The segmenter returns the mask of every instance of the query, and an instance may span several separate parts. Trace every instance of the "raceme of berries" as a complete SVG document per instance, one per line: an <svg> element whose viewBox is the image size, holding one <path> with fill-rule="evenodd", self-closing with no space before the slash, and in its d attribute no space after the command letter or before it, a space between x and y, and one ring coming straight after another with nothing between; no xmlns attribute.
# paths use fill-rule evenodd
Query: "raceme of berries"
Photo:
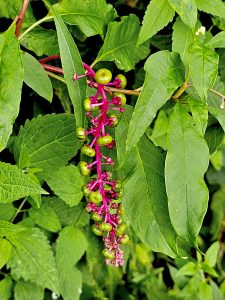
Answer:
<svg viewBox="0 0 225 300"><path fill-rule="evenodd" d="M107 133L107 128L114 127L118 124L118 120L115 111L124 112L124 106L126 102L126 96L120 92L115 92L111 95L105 91L105 87L114 87L118 89L125 87L127 82L125 75L119 74L112 82L112 73L107 69L99 69L96 73L88 66L84 64L86 71L85 76L89 77L89 87L96 87L96 93L92 96L85 99L83 104L89 121L89 128L85 129L80 127L76 129L76 133L79 140L83 140L85 144L81 149L82 154L93 159L91 163L84 161L80 161L78 165L80 172L85 176L91 174L90 180L83 188L83 192L87 200L86 210L91 214L91 218L94 222L92 229L95 234L103 238L104 246L102 253L105 259L107 265L121 266L124 264L123 251L120 247L121 244L126 244L130 238L125 232L127 226L122 222L121 217L123 210L121 205L122 183L112 177L111 173L104 168L107 166L113 166L114 162L111 158L104 155L102 150L106 147L111 149L115 146L115 142L110 134ZM74 75L73 79L76 80L83 76Z"/></svg>

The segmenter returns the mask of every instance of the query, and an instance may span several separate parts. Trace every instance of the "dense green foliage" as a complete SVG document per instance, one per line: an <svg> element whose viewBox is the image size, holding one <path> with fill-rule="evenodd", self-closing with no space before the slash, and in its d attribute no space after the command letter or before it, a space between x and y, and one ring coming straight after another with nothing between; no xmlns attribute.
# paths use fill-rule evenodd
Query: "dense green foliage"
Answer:
<svg viewBox="0 0 225 300"><path fill-rule="evenodd" d="M221 0L70 0L33 0L28 2L21 29L17 17L25 0L8 1L0 0L0 221L0 300L48 300L53 299L76 300L106 299L189 300L225 300L225 135L225 2ZM95 93L97 86L91 86L84 77L74 81L75 76L85 74L83 61L96 71L101 68L111 69L114 77L119 73L127 77L125 113L117 115L119 121L117 127L108 129L116 142L116 147L111 150L114 159L113 176L123 182L122 202L124 209L123 217L130 239L127 245L122 246L125 254L125 264L121 267L106 266L102 254L102 243L91 230L93 221L85 210L86 202L81 188L90 179L79 172L78 163L85 155L80 150L84 143L76 137L76 127L85 128L88 122L85 112L89 104L83 105L84 100ZM109 86L105 89L109 93L121 91Z"/></svg>

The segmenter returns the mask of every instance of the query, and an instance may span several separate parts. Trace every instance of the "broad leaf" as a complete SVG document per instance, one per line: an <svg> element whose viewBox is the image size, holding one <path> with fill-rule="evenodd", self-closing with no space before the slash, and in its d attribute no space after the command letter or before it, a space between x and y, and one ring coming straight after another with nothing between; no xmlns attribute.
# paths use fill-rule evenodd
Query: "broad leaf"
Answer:
<svg viewBox="0 0 225 300"><path fill-rule="evenodd" d="M7 1L0 1L0 17L2 17L14 19L18 14L22 6L23 2L23 0L9 0ZM25 16L25 21L28 22L35 22L35 18L34 18L32 10L30 5L28 5Z"/></svg>
<svg viewBox="0 0 225 300"><path fill-rule="evenodd" d="M173 26L172 43L172 50L175 52L179 53L184 64L187 66L189 63L188 49L190 45L193 41L193 34L191 29L183 23L179 16L176 20L176 21Z"/></svg>
<svg viewBox="0 0 225 300"><path fill-rule="evenodd" d="M25 126L21 128L18 136L16 139L14 146L14 154L20 168L28 167L33 168L39 168L44 171L53 171L65 165L76 153L80 146L80 142L78 142L75 132L75 121L73 115L63 114L56 115L52 114L52 115L39 116L31 121L26 120Z"/></svg>
<svg viewBox="0 0 225 300"><path fill-rule="evenodd" d="M210 48L225 48L225 31L222 31L217 34L211 39L206 43L206 46Z"/></svg>
<svg viewBox="0 0 225 300"><path fill-rule="evenodd" d="M17 200L26 196L38 194L49 194L43 190L39 184L35 181L27 174L26 174L16 166L9 164L1 162L0 163L0 202L2 203L6 203L11 202Z"/></svg>
<svg viewBox="0 0 225 300"><path fill-rule="evenodd" d="M25 52L24 52L22 56L23 65L24 69L24 82L42 97L46 99L51 102L53 97L53 88L50 80L47 74L39 62L31 55Z"/></svg>
<svg viewBox="0 0 225 300"><path fill-rule="evenodd" d="M73 267L71 267L66 270L65 268L59 275L60 283L60 292L63 297L64 300L79 300L82 290L82 279L81 272L77 269Z"/></svg>
<svg viewBox="0 0 225 300"><path fill-rule="evenodd" d="M20 280L15 284L14 294L15 300L43 300L44 298L44 289L40 287L33 283Z"/></svg>
<svg viewBox="0 0 225 300"><path fill-rule="evenodd" d="M74 74L80 75L84 74L84 70L79 52L75 43L68 29L64 23L62 19L51 5L45 0L44 1L50 10L54 17L57 33L60 52L61 59L65 78L71 100L74 108L74 112L76 121L76 126L78 127L83 126L85 116L84 115L83 101L86 97L86 86L87 88L85 77L75 81L72 79Z"/></svg>
<svg viewBox="0 0 225 300"><path fill-rule="evenodd" d="M184 23L188 26L192 28L194 28L197 20L197 8L195 2L195 0L168 0L169 3L172 7L178 14L181 18Z"/></svg>
<svg viewBox="0 0 225 300"><path fill-rule="evenodd" d="M209 127L208 127L205 133L205 135L204 137L208 145L210 156L214 155L217 150L220 146L222 142L224 137L224 133L223 129L219 126L211 126Z"/></svg>
<svg viewBox="0 0 225 300"><path fill-rule="evenodd" d="M138 17L132 14L128 16L122 17L121 22L112 22L109 24L104 43L94 63L95 64L100 61L114 61L119 69L123 69L127 71L134 69L136 63L147 56L149 52L149 48L146 44L139 46L136 45L140 29Z"/></svg>
<svg viewBox="0 0 225 300"><path fill-rule="evenodd" d="M99 34L103 37L104 36L105 28L109 22L114 20L115 14L113 7L109 4L107 4L105 0L97 0L83 1L77 0L73 1L67 0L63 0L55 5L54 6L55 9L61 16L65 22L71 25L77 25L85 35L89 37L94 35Z"/></svg>
<svg viewBox="0 0 225 300"><path fill-rule="evenodd" d="M197 6L199 10L204 12L207 13L224 18L225 18L225 3L221 0L195 0Z"/></svg>
<svg viewBox="0 0 225 300"><path fill-rule="evenodd" d="M149 57L145 64L144 68L146 73L144 84L141 92L138 98L132 118L130 124L130 126L127 138L127 149L129 149L138 142L141 137L144 133L146 129L154 119L158 110L162 107L171 96L176 89L178 87L183 83L184 79L184 75L183 66L178 54L176 53L171 53L167 51L159 51Z"/></svg>
<svg viewBox="0 0 225 300"><path fill-rule="evenodd" d="M0 132L0 151L5 148L12 131L13 124L19 112L19 108L20 104L22 88L23 78L23 70L20 53L19 44L14 34L15 28L16 27L12 26L3 34L0 49L0 60L1 64L0 73Z"/></svg>
<svg viewBox="0 0 225 300"><path fill-rule="evenodd" d="M8 238L14 246L13 254L7 264L7 266L11 268L11 272L19 278L22 277L25 281L29 280L34 283L44 288L47 288L58 293L59 287L57 272L55 262L51 248L47 239L43 232L36 228L31 228L20 232L15 236L9 236Z"/></svg>
<svg viewBox="0 0 225 300"><path fill-rule="evenodd" d="M192 81L195 88L201 99L206 99L209 90L214 84L217 76L219 59L218 55L210 49L196 42L195 42L190 45L189 50L189 58L191 74Z"/></svg>
<svg viewBox="0 0 225 300"><path fill-rule="evenodd" d="M222 186L219 190L214 193L212 199L211 208L210 206L212 213L212 220L210 230L211 235L212 233L212 239L215 240L219 238L220 231L221 229L221 225L223 221L225 213L225 200L224 196L225 190L225 186ZM222 173L223 175L224 173L224 168ZM223 178L222 183L224 183L224 179ZM217 185L217 182L214 182L214 184L216 183Z"/></svg>
<svg viewBox="0 0 225 300"><path fill-rule="evenodd" d="M77 205L80 201L82 199L83 195L81 188L85 183L84 177L79 171L77 167L72 165L70 165L61 168L55 172L51 172L44 174L44 177L46 181L50 187L58 197L60 197L67 205L72 206Z"/></svg>
<svg viewBox="0 0 225 300"><path fill-rule="evenodd" d="M204 260L207 265L211 267L215 267L216 263L217 263L217 259L220 246L220 245L219 241L217 241L211 245L208 249L205 254L205 256Z"/></svg>
<svg viewBox="0 0 225 300"><path fill-rule="evenodd" d="M11 254L12 250L12 246L8 241L8 240L1 238L0 239L0 266L1 270L2 268L7 262Z"/></svg>
<svg viewBox="0 0 225 300"><path fill-rule="evenodd" d="M0 220L4 220L7 221L11 220L11 219L14 215L16 211L16 208L10 203L0 203Z"/></svg>
<svg viewBox="0 0 225 300"><path fill-rule="evenodd" d="M225 111L219 108L213 107L209 107L209 112L217 119L224 131L225 131Z"/></svg>
<svg viewBox="0 0 225 300"><path fill-rule="evenodd" d="M144 17L140 34L138 40L138 44L140 44L144 42L150 38L154 35L160 30L164 28L173 18L175 14L175 13L171 6L169 5L168 0L152 0L148 6Z"/></svg>
<svg viewBox="0 0 225 300"><path fill-rule="evenodd" d="M196 237L202 224L203 218L207 210L208 198L208 190L203 178L208 166L209 160L209 151L206 143L202 136L196 128L192 118L184 108L178 103L175 107L170 119L168 137L168 150L166 160L165 174L166 178L166 187L168 198L169 213L172 224L177 234L196 247Z"/></svg>
<svg viewBox="0 0 225 300"><path fill-rule="evenodd" d="M26 229L23 226L17 225L14 224L3 220L0 220L0 237L6 237L8 238L10 236L14 236L21 232L22 231Z"/></svg>
<svg viewBox="0 0 225 300"><path fill-rule="evenodd" d="M195 122L196 126L196 127L200 133L204 136L206 129L208 121L208 109L207 105L203 102L196 99L191 96L188 96L187 98L191 110L192 116Z"/></svg>
<svg viewBox="0 0 225 300"><path fill-rule="evenodd" d="M5 277L5 278L0 281L0 299L3 300L9 300L11 296L13 287L13 283L11 278L8 276Z"/></svg>

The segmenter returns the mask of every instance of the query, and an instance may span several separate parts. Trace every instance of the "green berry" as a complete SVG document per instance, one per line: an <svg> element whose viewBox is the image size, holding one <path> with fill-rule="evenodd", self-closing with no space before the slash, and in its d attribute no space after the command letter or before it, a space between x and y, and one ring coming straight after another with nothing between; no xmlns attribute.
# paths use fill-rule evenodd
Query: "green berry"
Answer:
<svg viewBox="0 0 225 300"><path fill-rule="evenodd" d="M90 201L96 204L98 204L102 202L102 196L100 192L98 191L94 191L96 192L91 192L89 197Z"/></svg>
<svg viewBox="0 0 225 300"><path fill-rule="evenodd" d="M88 197L89 197L89 196L91 192L89 189L90 188L87 188L84 184L82 187L82 191L85 196Z"/></svg>
<svg viewBox="0 0 225 300"><path fill-rule="evenodd" d="M83 146L81 149L81 153L85 155L90 157L94 157L95 155L95 150L88 146Z"/></svg>
<svg viewBox="0 0 225 300"><path fill-rule="evenodd" d="M120 81L120 87L121 89L125 88L127 84L127 80L125 76L123 74L119 74L115 77L118 78Z"/></svg>
<svg viewBox="0 0 225 300"><path fill-rule="evenodd" d="M99 215L99 214L95 212L92 216L92 218L91 216L92 220L94 220L96 222L101 222L103 218L103 217Z"/></svg>
<svg viewBox="0 0 225 300"><path fill-rule="evenodd" d="M78 165L78 167L82 175L87 176L90 172L90 168L89 170L87 162L81 161L80 161Z"/></svg>
<svg viewBox="0 0 225 300"><path fill-rule="evenodd" d="M92 230L94 234L98 236L102 236L103 234L101 230L97 227L96 227L95 223L92 227Z"/></svg>
<svg viewBox="0 0 225 300"><path fill-rule="evenodd" d="M102 253L104 256L106 258L111 260L114 259L114 253L108 250L109 249L104 249L102 252Z"/></svg>
<svg viewBox="0 0 225 300"><path fill-rule="evenodd" d="M116 235L119 236L123 234L126 229L126 225L123 223L119 225L116 230Z"/></svg>
<svg viewBox="0 0 225 300"><path fill-rule="evenodd" d="M115 186L114 185L113 190L114 192L118 192L119 193L120 192L122 188L122 184L119 182L117 182Z"/></svg>
<svg viewBox="0 0 225 300"><path fill-rule="evenodd" d="M86 98L83 103L85 111L89 112L90 111L92 110L91 103L91 102L90 98Z"/></svg>
<svg viewBox="0 0 225 300"><path fill-rule="evenodd" d="M96 141L99 146L104 146L111 143L113 139L112 140L112 136L108 135L103 136L98 138L97 139Z"/></svg>
<svg viewBox="0 0 225 300"><path fill-rule="evenodd" d="M114 91L113 96L116 97L120 99L120 105L123 106L126 104L126 97L123 93L119 92L115 92Z"/></svg>
<svg viewBox="0 0 225 300"><path fill-rule="evenodd" d="M79 128L76 128L76 134L78 139L80 140L84 140L85 138L85 129L81 127L77 127Z"/></svg>
<svg viewBox="0 0 225 300"><path fill-rule="evenodd" d="M103 231L107 231L108 232L112 230L112 225L109 223L101 223L99 226L100 230Z"/></svg>
<svg viewBox="0 0 225 300"><path fill-rule="evenodd" d="M115 127L118 123L118 119L116 115L111 113L107 114L107 117L110 118L111 122L112 122L110 126Z"/></svg>
<svg viewBox="0 0 225 300"><path fill-rule="evenodd" d="M96 73L95 78L96 82L100 84L106 84L110 82L112 78L112 74L110 70L102 68L104 69L99 69Z"/></svg>
<svg viewBox="0 0 225 300"><path fill-rule="evenodd" d="M126 233L124 236L120 238L120 243L124 245L125 243L126 245L129 240L129 237Z"/></svg>

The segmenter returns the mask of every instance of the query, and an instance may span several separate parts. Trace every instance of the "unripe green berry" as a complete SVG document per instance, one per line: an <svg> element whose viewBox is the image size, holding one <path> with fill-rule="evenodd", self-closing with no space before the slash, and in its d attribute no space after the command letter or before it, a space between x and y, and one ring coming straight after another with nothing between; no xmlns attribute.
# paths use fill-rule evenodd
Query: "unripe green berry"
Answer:
<svg viewBox="0 0 225 300"><path fill-rule="evenodd" d="M85 155L90 157L94 157L95 155L95 150L92 148L88 146L84 145L81 149L81 153Z"/></svg>
<svg viewBox="0 0 225 300"><path fill-rule="evenodd" d="M91 192L89 197L90 201L96 204L98 204L102 202L102 198L103 198L100 192L98 191L94 191L96 192Z"/></svg>
<svg viewBox="0 0 225 300"><path fill-rule="evenodd" d="M89 112L90 111L92 110L91 103L91 102L90 98L86 98L83 103L85 111Z"/></svg>
<svg viewBox="0 0 225 300"><path fill-rule="evenodd" d="M126 104L126 98L125 94L124 94L120 92L115 92L114 91L113 96L119 98L120 100L120 105L123 106Z"/></svg>
<svg viewBox="0 0 225 300"><path fill-rule="evenodd" d="M103 217L99 215L99 214L95 212L91 217L93 221L94 220L96 222L101 222L103 218Z"/></svg>
<svg viewBox="0 0 225 300"><path fill-rule="evenodd" d="M90 168L89 170L87 162L81 161L80 161L78 165L78 167L82 175L87 176L90 172Z"/></svg>
<svg viewBox="0 0 225 300"><path fill-rule="evenodd" d="M125 243L126 245L129 240L129 237L126 233L124 236L120 238L120 243L124 245Z"/></svg>
<svg viewBox="0 0 225 300"><path fill-rule="evenodd" d="M83 187L82 185L82 190L83 194L87 197L89 197L89 196L91 192L89 189L90 188L88 188L84 185Z"/></svg>
<svg viewBox="0 0 225 300"><path fill-rule="evenodd" d="M103 136L98 138L97 139L96 141L99 146L104 146L111 143L113 139L112 140L112 136L108 135Z"/></svg>
<svg viewBox="0 0 225 300"><path fill-rule="evenodd" d="M122 188L122 184L119 182L118 181L114 187L113 186L113 191L116 192L120 192Z"/></svg>
<svg viewBox="0 0 225 300"><path fill-rule="evenodd" d="M104 256L106 258L111 260L114 259L114 253L108 250L109 249L104 249L102 252L102 253Z"/></svg>
<svg viewBox="0 0 225 300"><path fill-rule="evenodd" d="M115 127L118 123L118 119L116 115L111 113L107 114L107 117L110 118L112 123L111 122L110 126Z"/></svg>
<svg viewBox="0 0 225 300"><path fill-rule="evenodd" d="M122 74L119 74L115 77L118 78L120 81L120 88L122 89L126 87L127 81L126 77Z"/></svg>
<svg viewBox="0 0 225 300"><path fill-rule="evenodd" d="M92 224L92 230L94 234L98 236L102 236L103 234L101 230L97 227L96 227L95 223L93 226Z"/></svg>
<svg viewBox="0 0 225 300"><path fill-rule="evenodd" d="M102 231L107 231L108 232L112 230L112 225L109 223L102 223L99 225L99 229Z"/></svg>
<svg viewBox="0 0 225 300"><path fill-rule="evenodd" d="M119 225L116 230L116 235L119 236L123 234L126 229L126 227L125 223L123 223Z"/></svg>
<svg viewBox="0 0 225 300"><path fill-rule="evenodd" d="M103 69L100 69L96 72L95 79L97 83L102 84L106 84L110 82L112 78L112 72L107 69L101 68Z"/></svg>
<svg viewBox="0 0 225 300"><path fill-rule="evenodd" d="M84 140L85 138L85 129L81 127L77 127L79 128L76 128L76 134L78 139L80 140Z"/></svg>

